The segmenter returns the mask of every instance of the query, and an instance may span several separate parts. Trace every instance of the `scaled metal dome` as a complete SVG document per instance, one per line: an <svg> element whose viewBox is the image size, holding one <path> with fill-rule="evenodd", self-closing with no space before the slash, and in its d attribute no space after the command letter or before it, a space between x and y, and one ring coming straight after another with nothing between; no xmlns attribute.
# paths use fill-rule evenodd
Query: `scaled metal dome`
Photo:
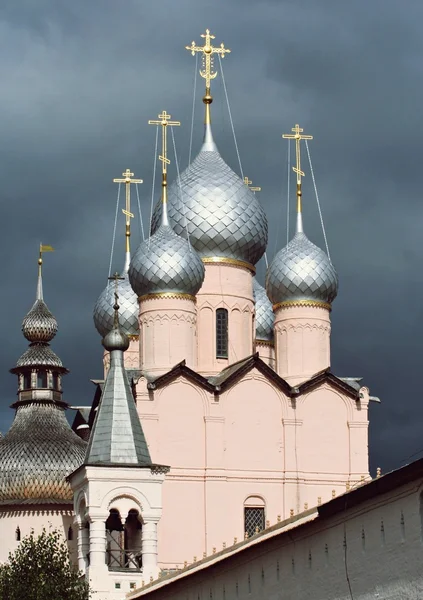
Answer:
<svg viewBox="0 0 423 600"><path fill-rule="evenodd" d="M0 442L0 505L23 504L72 504L73 493L70 486L65 477L78 468L83 462L87 443L80 439L71 429L66 419L64 409L52 403L47 404L31 403L19 406L13 423L9 431Z"/></svg>
<svg viewBox="0 0 423 600"><path fill-rule="evenodd" d="M56 319L49 310L42 297L36 299L35 303L25 317L22 324L22 331L26 339L31 342L49 342L54 338L58 330L58 325Z"/></svg>
<svg viewBox="0 0 423 600"><path fill-rule="evenodd" d="M254 276L253 281L253 294L255 301L255 339L263 341L273 341L274 335L274 314L272 304L269 299L264 288L260 284Z"/></svg>
<svg viewBox="0 0 423 600"><path fill-rule="evenodd" d="M120 328L127 335L136 337L139 333L138 312L139 313L138 299L130 284L128 276L128 271L131 258L130 253L127 251L124 268L120 276L124 280L119 280ZM114 301L114 285L112 281L109 281L107 286L100 295L95 305L93 315L95 327L102 337L106 336L109 331L113 328L114 316L114 311L113 307Z"/></svg>
<svg viewBox="0 0 423 600"><path fill-rule="evenodd" d="M302 230L297 231L296 235L286 246L277 253L268 270L266 280L266 288L268 296L274 305L279 303L297 301L308 301L326 304L331 304L337 295L338 287L338 276L330 260L324 251L319 248L308 239Z"/></svg>
<svg viewBox="0 0 423 600"><path fill-rule="evenodd" d="M177 234L186 238L188 229L190 242L201 257L220 257L239 260L255 265L265 251L267 243L267 220L263 209L255 196L237 175L229 168L220 155L212 137L210 125L206 125L205 139L199 154L189 166L169 188L168 209L170 225ZM161 216L161 202L155 206L152 223L152 233L158 229Z"/></svg>
<svg viewBox="0 0 423 600"><path fill-rule="evenodd" d="M156 232L147 240L141 243L132 259L129 270L129 279L133 289L139 297L149 294L164 293L181 293L195 296L201 287L204 277L204 266L199 256L189 243L173 231L169 225L162 224Z"/></svg>

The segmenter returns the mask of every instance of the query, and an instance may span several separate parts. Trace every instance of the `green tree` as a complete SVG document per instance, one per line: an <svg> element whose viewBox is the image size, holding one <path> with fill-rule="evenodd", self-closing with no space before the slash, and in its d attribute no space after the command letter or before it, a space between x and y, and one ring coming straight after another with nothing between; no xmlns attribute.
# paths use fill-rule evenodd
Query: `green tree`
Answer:
<svg viewBox="0 0 423 600"><path fill-rule="evenodd" d="M88 600L91 596L89 585L82 574L71 565L67 544L58 530L47 531L44 529L37 537L33 532L28 536L22 539L16 551L9 554L8 562L0 566L0 600Z"/></svg>

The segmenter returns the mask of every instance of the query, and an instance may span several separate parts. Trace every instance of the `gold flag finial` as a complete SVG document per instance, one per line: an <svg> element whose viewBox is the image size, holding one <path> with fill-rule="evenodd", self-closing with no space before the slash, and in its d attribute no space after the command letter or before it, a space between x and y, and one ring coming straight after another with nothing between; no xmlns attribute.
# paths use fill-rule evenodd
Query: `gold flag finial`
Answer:
<svg viewBox="0 0 423 600"><path fill-rule="evenodd" d="M123 214L126 216L126 229L125 233L126 239L126 252L130 253L130 219L134 217L133 213L131 213L130 200L130 188L131 184L143 183L143 179L133 179L134 175L128 167L122 174L122 178L114 178L113 181L115 183L124 183L126 187L126 202L125 209L122 209Z"/></svg>
<svg viewBox="0 0 423 600"><path fill-rule="evenodd" d="M39 301L43 299L42 276L42 266L43 262L42 255L45 252L51 252L55 249L50 245L43 245L41 242L39 246L38 270L38 275L37 290L36 297Z"/></svg>
<svg viewBox="0 0 423 600"><path fill-rule="evenodd" d="M162 162L162 202L165 207L167 204L167 165L171 162L167 157L167 126L178 126L182 123L178 121L171 121L171 115L164 110L158 116L158 120L149 120L147 124L162 126L162 152L158 159ZM162 222L162 224L168 224L167 219L167 210L162 210L162 217L165 219L166 223Z"/></svg>
<svg viewBox="0 0 423 600"><path fill-rule="evenodd" d="M255 186L251 186L252 182L246 175L243 180L244 183L253 193L262 191L261 190L261 187Z"/></svg>
<svg viewBox="0 0 423 600"><path fill-rule="evenodd" d="M209 29L206 29L206 33L200 35L205 41L204 46L197 46L194 40L190 46L184 47L191 52L192 56L199 52L202 52L202 68L199 72L202 78L204 78L206 83L206 92L203 101L206 106L205 124L210 124L210 105L213 100L210 90L211 80L216 78L217 72L214 67L214 53L224 58L226 54L231 52L231 50L225 47L222 42L219 47L214 47L211 42L216 37L211 34Z"/></svg>
<svg viewBox="0 0 423 600"><path fill-rule="evenodd" d="M301 215L302 209L302 203L301 199L302 195L301 184L301 178L305 176L304 172L301 169L301 151L300 144L301 140L309 140L313 139L313 136L303 134L303 130L297 123L292 130L293 134L283 134L282 137L286 139L294 139L296 144L296 165L293 169L297 176L297 213Z"/></svg>

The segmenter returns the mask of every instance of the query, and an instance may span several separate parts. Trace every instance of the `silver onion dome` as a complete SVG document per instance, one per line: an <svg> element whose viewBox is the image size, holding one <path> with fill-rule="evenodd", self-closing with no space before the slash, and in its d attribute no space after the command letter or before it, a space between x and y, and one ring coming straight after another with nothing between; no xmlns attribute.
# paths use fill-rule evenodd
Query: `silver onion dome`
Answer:
<svg viewBox="0 0 423 600"><path fill-rule="evenodd" d="M22 331L26 339L31 342L50 342L55 336L58 330L58 326L56 318L52 315L44 301L43 294L42 275L41 270L42 260L40 257L39 262L39 268L37 285L36 298L35 302L30 310L24 318L22 324Z"/></svg>
<svg viewBox="0 0 423 600"><path fill-rule="evenodd" d="M277 253L268 270L266 280L266 286L267 294L273 304L289 301L313 301L330 305L336 297L338 289L338 276L330 260L324 251L319 248L309 240L300 227L291 241Z"/></svg>
<svg viewBox="0 0 423 600"><path fill-rule="evenodd" d="M126 253L124 268L120 276L123 280L119 280L120 328L126 335L135 336L139 334L139 328L138 317L139 309L137 297L130 284L128 276L128 271L131 257L129 252ZM114 285L112 281L109 281L107 286L100 295L95 305L93 315L95 327L102 337L106 336L111 330L113 326L114 314L113 306L114 302Z"/></svg>
<svg viewBox="0 0 423 600"><path fill-rule="evenodd" d="M206 125L204 143L197 157L173 184L169 188L168 210L170 225L177 234L186 238L188 229L190 242L201 257L220 257L240 260L255 265L263 254L267 244L267 220L263 209L255 196L223 160L213 140L210 125ZM154 211L152 223L152 232L158 231L161 215L161 203L157 203Z"/></svg>
<svg viewBox="0 0 423 600"><path fill-rule="evenodd" d="M129 280L134 291L139 297L150 294L165 293L181 293L195 296L199 290L204 280L204 266L198 254L188 242L172 230L167 219L167 211L162 212L162 221L160 226L149 239L141 243L132 259L129 270Z"/></svg>
<svg viewBox="0 0 423 600"><path fill-rule="evenodd" d="M264 288L260 284L254 276L253 281L253 294L255 301L255 337L257 340L268 341L273 341L274 335L274 314L272 304L269 299Z"/></svg>
<svg viewBox="0 0 423 600"><path fill-rule="evenodd" d="M66 480L66 476L79 467L83 462L87 443L80 439L71 429L65 416L64 409L54 404L28 403L18 407L14 421L9 431L0 442L0 505L31 504L72 504L73 494L69 484Z"/></svg>

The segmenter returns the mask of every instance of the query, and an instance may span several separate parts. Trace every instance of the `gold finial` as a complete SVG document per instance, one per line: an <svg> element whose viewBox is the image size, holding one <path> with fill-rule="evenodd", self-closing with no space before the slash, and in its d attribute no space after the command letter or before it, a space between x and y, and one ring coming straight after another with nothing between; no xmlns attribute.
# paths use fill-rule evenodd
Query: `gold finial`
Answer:
<svg viewBox="0 0 423 600"><path fill-rule="evenodd" d="M304 510L308 510L308 503L306 503L308 502L304 503Z"/></svg>
<svg viewBox="0 0 423 600"><path fill-rule="evenodd" d="M214 555L216 552L216 547L213 547L212 552Z"/></svg>
<svg viewBox="0 0 423 600"><path fill-rule="evenodd" d="M114 178L113 181L115 183L124 183L126 187L126 202L125 209L122 209L123 214L126 216L126 229L125 233L126 239L126 252L130 252L130 219L135 216L131 213L130 202L130 185L133 184L143 183L143 179L131 179L135 175L129 170L131 169L126 169L122 174L122 178Z"/></svg>
<svg viewBox="0 0 423 600"><path fill-rule="evenodd" d="M200 36L205 39L204 46L197 46L194 40L190 46L186 46L186 49L190 51L193 57L198 52L202 53L202 68L199 72L206 82L206 92L203 98L206 108L205 123L210 125L210 105L213 100L210 91L210 86L211 80L217 76L217 72L214 68L214 59L213 54L217 54L224 58L226 54L232 51L226 48L222 42L219 47L212 46L211 40L216 39L207 28L205 33Z"/></svg>
<svg viewBox="0 0 423 600"><path fill-rule="evenodd" d="M244 183L253 193L261 191L261 187L255 186L256 187L251 186L252 182L246 175L243 180Z"/></svg>
<svg viewBox="0 0 423 600"><path fill-rule="evenodd" d="M244 540L247 540L249 538L249 534L248 531L245 531L244 536Z"/></svg>
<svg viewBox="0 0 423 600"><path fill-rule="evenodd" d="M290 517L293 517L294 515L294 509L291 508L290 511Z"/></svg>
<svg viewBox="0 0 423 600"><path fill-rule="evenodd" d="M158 159L162 162L162 202L165 208L167 205L167 165L171 163L167 156L167 126L178 126L182 123L178 121L171 121L171 116L164 109L161 114L157 115L159 120L149 120L147 124L162 126L162 152ZM162 210L162 224L168 225L167 218L167 210Z"/></svg>
<svg viewBox="0 0 423 600"><path fill-rule="evenodd" d="M279 513L277 516L277 523L280 523L281 521L281 516Z"/></svg>
<svg viewBox="0 0 423 600"><path fill-rule="evenodd" d="M332 491L332 498L335 498L336 496L336 492L334 488Z"/></svg>
<svg viewBox="0 0 423 600"><path fill-rule="evenodd" d="M377 467L377 478L379 478L380 477L382 472L380 467Z"/></svg>
<svg viewBox="0 0 423 600"><path fill-rule="evenodd" d="M197 561L197 556L194 556L193 559L193 563L196 563Z"/></svg>
<svg viewBox="0 0 423 600"><path fill-rule="evenodd" d="M235 536L234 539L233 543L234 545L237 544L238 540L237 536L236 538Z"/></svg>
<svg viewBox="0 0 423 600"><path fill-rule="evenodd" d="M297 213L301 214L302 210L301 195L302 197L301 184L301 178L305 176L304 172L301 169L301 153L300 144L301 140L309 140L313 139L313 136L303 134L303 130L297 123L292 130L293 134L283 134L282 137L286 139L294 139L296 143L296 165L293 169L297 176Z"/></svg>

